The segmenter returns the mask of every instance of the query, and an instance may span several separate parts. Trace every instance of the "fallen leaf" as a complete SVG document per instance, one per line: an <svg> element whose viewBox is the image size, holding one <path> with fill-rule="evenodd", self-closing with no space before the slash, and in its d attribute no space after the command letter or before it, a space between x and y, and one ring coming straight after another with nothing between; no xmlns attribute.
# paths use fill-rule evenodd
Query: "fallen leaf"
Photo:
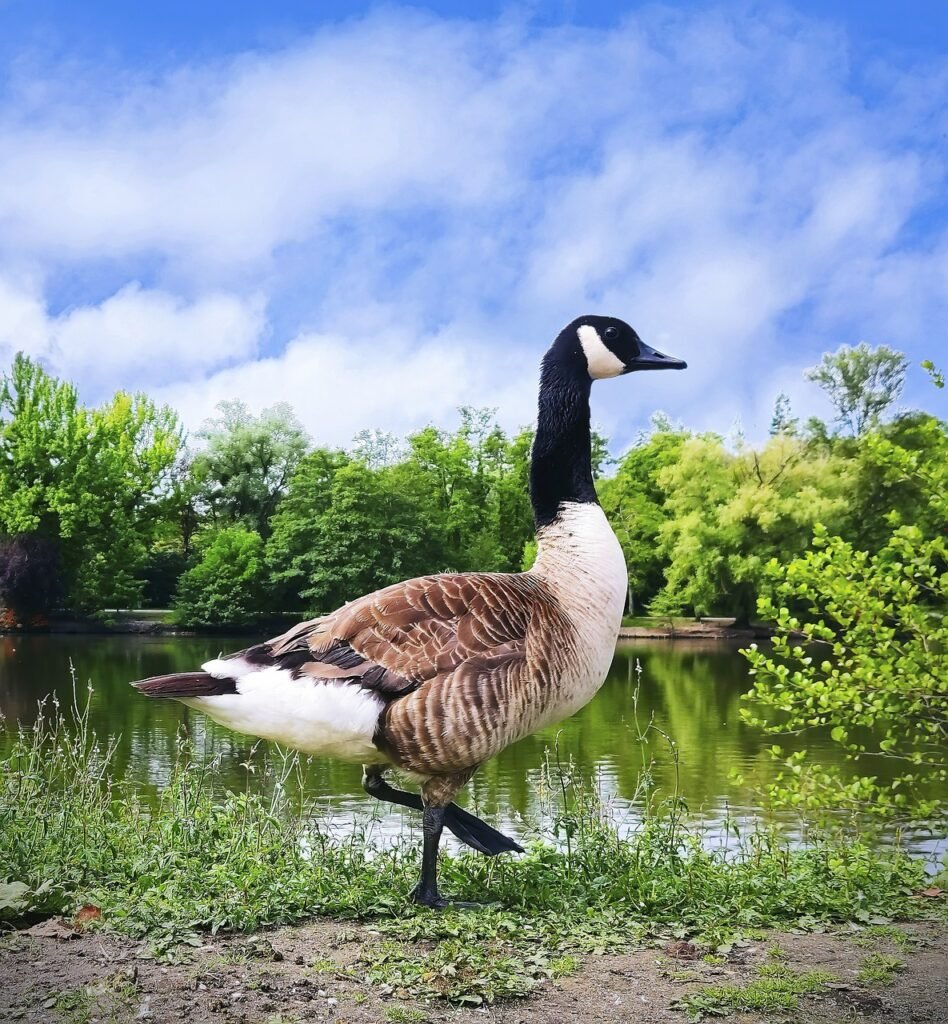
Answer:
<svg viewBox="0 0 948 1024"><path fill-rule="evenodd" d="M95 905L87 904L80 908L75 917L73 923L76 928L81 929L88 925L91 922L101 920L102 914L101 908Z"/></svg>
<svg viewBox="0 0 948 1024"><path fill-rule="evenodd" d="M918 891L918 894L930 898L938 898L944 894L944 890L935 886L925 888Z"/></svg>
<svg viewBox="0 0 948 1024"><path fill-rule="evenodd" d="M685 941L669 942L664 948L666 953L671 957L677 959L695 959L699 954L698 948L693 943Z"/></svg>

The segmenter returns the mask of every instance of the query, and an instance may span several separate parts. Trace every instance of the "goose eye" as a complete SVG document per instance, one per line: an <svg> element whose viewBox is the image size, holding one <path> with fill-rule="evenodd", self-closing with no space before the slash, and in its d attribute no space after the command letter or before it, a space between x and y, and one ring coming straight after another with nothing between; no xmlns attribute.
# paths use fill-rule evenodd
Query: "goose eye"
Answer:
<svg viewBox="0 0 948 1024"><path fill-rule="evenodd" d="M617 338L619 334L618 328L614 326L610 326L605 329L604 333L604 337L607 339L613 340Z"/></svg>

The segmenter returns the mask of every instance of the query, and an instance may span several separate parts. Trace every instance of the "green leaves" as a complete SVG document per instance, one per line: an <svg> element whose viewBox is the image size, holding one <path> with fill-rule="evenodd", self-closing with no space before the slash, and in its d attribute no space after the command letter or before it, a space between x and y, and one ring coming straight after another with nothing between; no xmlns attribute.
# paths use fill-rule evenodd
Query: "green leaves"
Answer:
<svg viewBox="0 0 948 1024"><path fill-rule="evenodd" d="M219 416L207 421L199 435L207 441L207 448L195 455L191 469L199 498L211 520L219 525L239 524L256 532L265 539L269 536L271 519L286 491L289 481L307 451L309 438L288 403L278 403L256 416L241 401L225 401L218 404Z"/></svg>
<svg viewBox="0 0 948 1024"><path fill-rule="evenodd" d="M816 523L840 523L846 511L847 466L835 457L812 450L801 440L781 433L770 440L761 451L741 450L731 454L716 435L706 435L685 441L678 459L659 474L659 482L666 492L665 519L658 535L659 549L668 561L665 585L652 607L659 613L674 613L688 609L697 614L732 614L745 624L754 612L757 596L769 571L806 550Z"/></svg>
<svg viewBox="0 0 948 1024"><path fill-rule="evenodd" d="M908 361L904 355L883 345L872 349L864 342L855 347L843 345L834 353L825 353L819 364L806 372L807 379L815 382L825 391L836 409L838 423L847 428L854 437L858 437L878 422L883 413L898 399L903 387Z"/></svg>
<svg viewBox="0 0 948 1024"><path fill-rule="evenodd" d="M938 789L948 778L948 544L943 527L948 520L948 464L944 426L929 420L919 425L928 435L927 447L910 451L879 435L867 435L859 449L874 463L881 479L896 477L909 484L922 511L913 525L890 525L886 542L873 554L819 527L810 550L785 566L773 561L767 570L768 593L760 600L759 613L777 623L772 653L753 648L744 652L753 670L754 682L743 717L773 733L799 732L822 726L858 765L859 777L846 783L838 772L819 767L804 756L789 765L770 792L775 801L813 809L842 807L883 816L927 817L939 813Z"/></svg>
<svg viewBox="0 0 948 1024"><path fill-rule="evenodd" d="M30 906L29 896L31 891L30 886L24 883L15 881L6 883L0 883L0 917L11 917L16 916L26 911Z"/></svg>
<svg viewBox="0 0 948 1024"><path fill-rule="evenodd" d="M360 438L357 458L319 448L302 459L273 522L267 549L267 564L283 607L297 607L312 613L324 612L362 594L412 576L448 570L487 570L514 571L519 568L526 540L532 536L532 516L526 491L529 434L508 438L493 424L491 411L463 410L461 428L452 433L429 427L411 436L401 458L390 458L395 448L385 440L381 453L372 438Z"/></svg>
<svg viewBox="0 0 948 1024"><path fill-rule="evenodd" d="M141 569L169 488L171 470L181 445L181 432L175 414L166 407L159 407L144 396L119 393L98 409L81 406L74 386L52 377L24 355L17 355L10 371L0 376L0 534L35 532L59 543L69 607L91 611L107 607L129 607L137 601L141 590Z"/></svg>
<svg viewBox="0 0 948 1024"><path fill-rule="evenodd" d="M240 526L234 526L209 535L197 564L181 576L175 600L176 617L182 624L213 627L251 625L265 616L266 578L263 541L257 533Z"/></svg>
<svg viewBox="0 0 948 1024"><path fill-rule="evenodd" d="M630 449L620 461L616 476L598 481L597 490L603 507L617 535L625 556L634 609L642 609L653 599L663 584L668 558L658 545L659 534L669 515L666 505L666 492L660 482L660 473L679 459L687 434L671 429L670 424L659 422L653 432Z"/></svg>

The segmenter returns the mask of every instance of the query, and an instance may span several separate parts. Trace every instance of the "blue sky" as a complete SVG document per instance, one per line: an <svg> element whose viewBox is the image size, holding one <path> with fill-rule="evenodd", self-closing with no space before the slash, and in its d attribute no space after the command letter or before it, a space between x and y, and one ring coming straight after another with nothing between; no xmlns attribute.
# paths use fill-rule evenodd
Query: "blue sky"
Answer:
<svg viewBox="0 0 948 1024"><path fill-rule="evenodd" d="M887 343L919 360L944 352L948 304L948 3L626 4L601 3L372 5L333 3L63 3L56 0L0 0L0 363L22 348L96 399L119 387L142 389L174 404L193 428L224 398L239 397L256 407L289 400L317 442L344 444L363 426L402 432L430 421L449 425L457 404L493 405L511 428L533 417L537 360L562 323L585 311L628 318L647 340L690 361L688 373L635 377L596 386L594 416L621 449L660 407L693 427L765 433L776 393L788 391L799 415L826 411L801 371L841 343ZM904 403L945 412L917 365L911 373Z"/></svg>

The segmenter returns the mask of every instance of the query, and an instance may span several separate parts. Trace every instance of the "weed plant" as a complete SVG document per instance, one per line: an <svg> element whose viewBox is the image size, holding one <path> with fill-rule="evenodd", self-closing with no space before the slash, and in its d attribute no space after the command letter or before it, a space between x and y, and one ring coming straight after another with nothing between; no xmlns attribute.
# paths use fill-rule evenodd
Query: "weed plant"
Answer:
<svg viewBox="0 0 948 1024"><path fill-rule="evenodd" d="M321 915L374 920L383 937L365 956L365 976L399 991L473 1003L524 993L539 981L576 969L580 954L624 948L648 934L690 936L714 950L740 932L765 926L889 918L910 910L909 896L924 878L921 864L897 852L882 853L858 842L793 848L763 828L740 836L729 853L704 849L700 834L683 819L680 800L652 801L637 833L621 837L602 804L555 755L544 769L541 797L559 804L547 834L537 834L522 857L487 859L471 852L442 858L443 890L463 900L492 899L496 905L478 913L432 912L409 905L406 896L417 878L418 850L406 841L380 845L368 839L368 821L344 839L330 834L290 778L300 765L290 756L270 762L278 781L267 798L250 790L221 796L216 763L198 761L182 743L172 777L155 801L145 799L138 784L113 774L114 744L93 734L83 710L46 704L32 729L19 728L0 768L0 919L15 920L30 914L70 914L89 902L101 907L103 926L147 940L156 954L167 955L181 943L201 944L201 932L247 931Z"/></svg>
<svg viewBox="0 0 948 1024"><path fill-rule="evenodd" d="M734 1012L759 1011L769 1013L797 1010L800 996L817 994L829 983L835 981L834 975L820 971L797 972L782 964L766 964L758 968L758 978L742 985L722 985L708 986L686 996L677 1003L678 1008L685 1010L691 1020L697 1021L709 1016L727 1016Z"/></svg>
<svg viewBox="0 0 948 1024"><path fill-rule="evenodd" d="M857 978L860 983L870 986L876 985L885 986L893 983L897 972L903 970L905 966L905 961L897 957L878 952L873 952L866 955L861 963Z"/></svg>

